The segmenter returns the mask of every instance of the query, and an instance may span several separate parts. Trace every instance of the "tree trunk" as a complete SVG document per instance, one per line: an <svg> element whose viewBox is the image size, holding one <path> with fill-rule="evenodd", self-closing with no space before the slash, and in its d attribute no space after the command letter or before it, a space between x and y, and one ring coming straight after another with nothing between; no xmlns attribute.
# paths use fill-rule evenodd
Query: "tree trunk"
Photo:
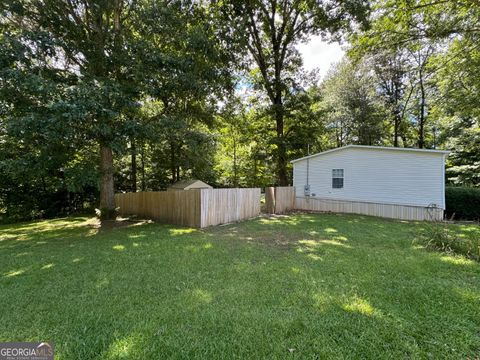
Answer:
<svg viewBox="0 0 480 360"><path fill-rule="evenodd" d="M398 147L399 145L398 141L400 134L399 135L400 127L403 116L401 108L400 103L402 96L402 90L401 92L402 85L401 76L401 72L396 72L394 78L392 87L393 91L393 100L392 98L393 103L394 129L394 147Z"/></svg>
<svg viewBox="0 0 480 360"><path fill-rule="evenodd" d="M345 140L344 127L343 120L340 120L339 127L340 125L339 131L339 135L337 143L337 147L341 147L344 146L344 138Z"/></svg>
<svg viewBox="0 0 480 360"><path fill-rule="evenodd" d="M144 191L146 190L146 186L145 169L145 143L142 142L141 147L141 186L141 190Z"/></svg>
<svg viewBox="0 0 480 360"><path fill-rule="evenodd" d="M115 218L115 206L114 189L113 166L113 157L112 150L109 146L101 145L100 148L100 168L101 176L100 199L100 205L101 215L102 219L110 219Z"/></svg>
<svg viewBox="0 0 480 360"><path fill-rule="evenodd" d="M424 135L425 113L425 92L423 80L423 75L421 70L420 72L420 84L421 98L419 122L419 133L418 146L420 149L424 148Z"/></svg>
<svg viewBox="0 0 480 360"><path fill-rule="evenodd" d="M131 143L131 182L132 192L137 192L137 172L136 151L136 147L135 140L132 136Z"/></svg>
<svg viewBox="0 0 480 360"><path fill-rule="evenodd" d="M233 185L236 189L238 186L238 182L237 163L237 153L236 155L237 149L237 145L235 137L235 135L234 134L233 141L233 168L234 176L233 181Z"/></svg>
<svg viewBox="0 0 480 360"><path fill-rule="evenodd" d="M399 117L397 113L395 113L394 116L394 147L398 147L399 127L400 123Z"/></svg>
<svg viewBox="0 0 480 360"><path fill-rule="evenodd" d="M253 186L251 187L257 187L257 160L258 159L254 158L254 165L253 182Z"/></svg>
<svg viewBox="0 0 480 360"><path fill-rule="evenodd" d="M286 151L286 146L284 136L284 112L282 101L278 95L274 105L274 112L276 124L277 140L277 174L279 186L287 186L288 184L287 166Z"/></svg>
<svg viewBox="0 0 480 360"><path fill-rule="evenodd" d="M172 183L174 183L179 180L176 177L176 173L175 154L175 150L174 145L172 140L170 143L170 167L172 174Z"/></svg>

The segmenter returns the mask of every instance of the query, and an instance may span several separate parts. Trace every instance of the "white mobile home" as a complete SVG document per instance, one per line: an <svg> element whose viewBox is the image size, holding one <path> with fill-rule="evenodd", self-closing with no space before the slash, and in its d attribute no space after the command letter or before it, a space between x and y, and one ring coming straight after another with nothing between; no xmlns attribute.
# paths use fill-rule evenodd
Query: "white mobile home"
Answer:
<svg viewBox="0 0 480 360"><path fill-rule="evenodd" d="M425 220L442 219L445 206L445 161L448 151L369 146L349 145L293 160L293 183L296 194L296 209L355 213L410 220Z"/></svg>

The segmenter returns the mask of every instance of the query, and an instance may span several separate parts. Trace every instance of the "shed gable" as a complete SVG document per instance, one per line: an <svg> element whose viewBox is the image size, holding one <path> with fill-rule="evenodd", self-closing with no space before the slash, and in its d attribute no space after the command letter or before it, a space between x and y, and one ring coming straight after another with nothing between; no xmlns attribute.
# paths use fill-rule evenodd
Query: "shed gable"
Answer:
<svg viewBox="0 0 480 360"><path fill-rule="evenodd" d="M178 190L202 189L212 189L212 187L202 181L198 180L181 180L171 185L167 190L171 191Z"/></svg>

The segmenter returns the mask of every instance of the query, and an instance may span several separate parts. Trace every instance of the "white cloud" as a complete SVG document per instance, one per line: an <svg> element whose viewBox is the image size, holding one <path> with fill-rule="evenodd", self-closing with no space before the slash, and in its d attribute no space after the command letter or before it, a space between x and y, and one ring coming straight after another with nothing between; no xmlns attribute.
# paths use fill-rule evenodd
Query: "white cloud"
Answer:
<svg viewBox="0 0 480 360"><path fill-rule="evenodd" d="M296 47L301 54L303 59L304 67L307 70L311 70L317 67L322 78L325 76L331 66L341 60L345 53L338 42L329 43L325 41L319 36L314 36L306 43L301 44Z"/></svg>

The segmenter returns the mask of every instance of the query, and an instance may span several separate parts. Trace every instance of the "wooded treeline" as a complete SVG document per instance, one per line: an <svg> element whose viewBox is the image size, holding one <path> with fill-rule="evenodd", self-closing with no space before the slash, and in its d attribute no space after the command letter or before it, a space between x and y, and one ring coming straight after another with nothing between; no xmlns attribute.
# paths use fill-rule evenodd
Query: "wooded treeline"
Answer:
<svg viewBox="0 0 480 360"><path fill-rule="evenodd" d="M55 216L82 210L86 205L100 208L105 218L114 215L114 191L159 190L180 179L197 178L218 187L285 185L291 182L290 160L311 153L349 144L452 149L448 164L448 182L459 185L480 186L480 107L477 99L480 88L480 5L475 1L322 1L300 0L199 1L159 0L4 0L0 6L0 212L13 219ZM321 80L317 71L306 72L296 46L315 35L342 41L348 55Z"/></svg>

